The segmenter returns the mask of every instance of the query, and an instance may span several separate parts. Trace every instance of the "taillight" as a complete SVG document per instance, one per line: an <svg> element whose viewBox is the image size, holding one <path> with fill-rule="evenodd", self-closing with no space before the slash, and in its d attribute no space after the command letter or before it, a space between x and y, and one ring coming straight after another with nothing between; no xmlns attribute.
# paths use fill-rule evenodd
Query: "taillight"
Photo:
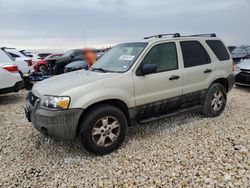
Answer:
<svg viewBox="0 0 250 188"><path fill-rule="evenodd" d="M25 60L23 61L27 62L28 66L32 66L32 60Z"/></svg>
<svg viewBox="0 0 250 188"><path fill-rule="evenodd" d="M5 65L1 67L4 67L2 68L8 71L13 73L17 73L18 71L18 67L14 65Z"/></svg>

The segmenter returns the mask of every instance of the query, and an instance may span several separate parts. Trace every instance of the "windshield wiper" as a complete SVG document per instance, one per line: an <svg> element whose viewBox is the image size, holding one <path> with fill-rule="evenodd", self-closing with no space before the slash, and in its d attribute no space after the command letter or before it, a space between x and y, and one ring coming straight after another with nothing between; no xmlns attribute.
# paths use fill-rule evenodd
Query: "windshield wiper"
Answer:
<svg viewBox="0 0 250 188"><path fill-rule="evenodd" d="M91 68L92 71L101 71L105 73L108 71L102 68Z"/></svg>

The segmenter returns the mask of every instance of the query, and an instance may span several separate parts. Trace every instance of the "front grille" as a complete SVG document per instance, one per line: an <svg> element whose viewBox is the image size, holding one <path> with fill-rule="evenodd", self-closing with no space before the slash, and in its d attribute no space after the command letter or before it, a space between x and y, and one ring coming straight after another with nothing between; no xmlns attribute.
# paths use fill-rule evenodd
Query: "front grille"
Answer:
<svg viewBox="0 0 250 188"><path fill-rule="evenodd" d="M236 75L235 80L237 83L248 84L250 84L250 74L245 73L241 72L240 73Z"/></svg>
<svg viewBox="0 0 250 188"><path fill-rule="evenodd" d="M250 73L250 70L246 69L240 69L241 71L246 73Z"/></svg>
<svg viewBox="0 0 250 188"><path fill-rule="evenodd" d="M29 92L28 97L29 102L34 106L36 102L39 98L35 96L32 92Z"/></svg>

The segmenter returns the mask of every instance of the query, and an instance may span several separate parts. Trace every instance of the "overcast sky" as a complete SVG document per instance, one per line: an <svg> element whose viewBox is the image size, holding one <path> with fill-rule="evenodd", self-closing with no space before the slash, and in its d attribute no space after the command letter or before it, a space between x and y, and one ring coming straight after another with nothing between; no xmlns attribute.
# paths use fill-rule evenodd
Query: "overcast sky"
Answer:
<svg viewBox="0 0 250 188"><path fill-rule="evenodd" d="M0 0L0 46L9 46L26 49L68 49L89 46L93 46L100 47L135 40L140 40L145 36L154 34L165 33L179 32L183 34L210 33L214 32L220 37L229 45L250 44L250 23L249 19L250 13L250 0L45 0L41 1L29 0Z"/></svg>

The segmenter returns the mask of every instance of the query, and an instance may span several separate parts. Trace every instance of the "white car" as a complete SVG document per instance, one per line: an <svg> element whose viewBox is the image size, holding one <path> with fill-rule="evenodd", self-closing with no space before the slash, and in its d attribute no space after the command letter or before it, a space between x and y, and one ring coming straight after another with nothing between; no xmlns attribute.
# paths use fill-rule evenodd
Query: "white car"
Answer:
<svg viewBox="0 0 250 188"><path fill-rule="evenodd" d="M10 93L11 92L16 92L20 90L23 86L23 81L16 65L15 66L13 61L4 51L0 49L0 76L1 80L0 85L0 94Z"/></svg>
<svg viewBox="0 0 250 188"><path fill-rule="evenodd" d="M27 73L34 70L32 60L32 58L26 56L18 50L14 48L0 48L3 50L8 53L8 54L14 61L14 63L22 73Z"/></svg>

